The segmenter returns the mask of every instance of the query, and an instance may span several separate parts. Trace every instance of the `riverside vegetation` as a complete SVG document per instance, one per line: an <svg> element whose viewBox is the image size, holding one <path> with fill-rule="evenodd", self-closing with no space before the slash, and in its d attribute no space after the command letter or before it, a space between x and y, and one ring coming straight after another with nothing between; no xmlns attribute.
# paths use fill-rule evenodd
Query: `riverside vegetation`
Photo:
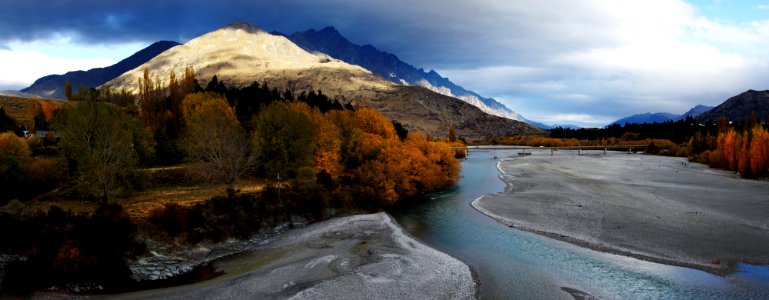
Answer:
<svg viewBox="0 0 769 300"><path fill-rule="evenodd" d="M708 120L700 123L690 117L676 122L671 121L662 123L614 125L599 129L580 129L556 128L550 131L549 136L518 136L490 139L483 142L490 144L521 145L537 147L615 146L646 145L645 153L671 156L686 157L689 161L706 164L714 168L719 168L738 172L743 178L761 178L769 175L769 116L766 116L762 125L755 113L745 117L742 122L731 122L723 117L716 120Z"/></svg>
<svg viewBox="0 0 769 300"><path fill-rule="evenodd" d="M178 78L172 72L165 86L146 69L137 95L104 87L97 89L82 89L51 115L44 124L57 132L42 138L33 136L25 138L11 132L0 134L0 162L2 193L0 201L4 206L0 212L0 251L4 256L2 292L20 295L54 285L65 290L85 288L114 291L132 286L131 273L127 266L130 261L148 253L144 240L151 239L182 246L205 242L219 242L231 238L244 238L295 219L314 221L345 213L376 210L417 199L422 194L451 186L457 182L460 165L450 147L463 145L456 138L437 140L419 133L409 133L396 121L391 121L376 111L331 100L319 91L295 95L289 90L282 92L257 83L241 89L227 87L214 77L205 88L198 86L191 68ZM187 186L213 185L224 184L223 194L199 201L179 203L160 197L151 202L163 204L142 213L123 209L145 191L170 189ZM237 183L244 179L265 178L258 189L239 191ZM4 128L18 128L18 122L0 112ZM53 202L53 206L34 209L29 207L43 199ZM72 209L73 201L96 210Z"/></svg>

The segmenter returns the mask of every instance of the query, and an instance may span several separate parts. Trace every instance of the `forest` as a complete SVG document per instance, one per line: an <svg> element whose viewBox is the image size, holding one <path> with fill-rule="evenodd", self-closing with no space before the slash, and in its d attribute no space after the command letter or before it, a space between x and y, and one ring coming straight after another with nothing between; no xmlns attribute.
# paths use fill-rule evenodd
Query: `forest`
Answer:
<svg viewBox="0 0 769 300"><path fill-rule="evenodd" d="M126 266L130 261L146 254L145 240L149 238L179 245L192 245L203 242L218 242L231 238L243 238L293 220L316 221L336 215L372 211L419 200L422 194L453 186L458 180L460 165L450 147L463 145L455 138L438 140L418 132L408 132L396 121L388 119L375 110L340 103L317 91L295 94L291 91L280 92L264 83L233 89L213 77L205 88L198 85L192 69L187 68L183 74L171 73L167 81L154 77L146 68L137 94L104 88L82 89L75 95L67 88L68 103L42 120L39 128L50 128L54 133L41 138L34 135L19 136L20 130L10 130L0 134L0 187L4 192L0 197L0 237L3 241L0 252L11 258L5 265L4 290L23 294L46 286L89 283L95 289L119 290L134 283ZM191 205L158 198L155 202L163 203L142 216L122 208L132 197L147 190L168 188L177 185L197 186L201 184L223 184L221 194ZM55 206L32 211L21 208L42 198L99 203L97 210L85 213ZM245 178L261 178L265 185L257 191L240 192L236 184ZM13 119L0 110L0 121L5 129L20 128Z"/></svg>

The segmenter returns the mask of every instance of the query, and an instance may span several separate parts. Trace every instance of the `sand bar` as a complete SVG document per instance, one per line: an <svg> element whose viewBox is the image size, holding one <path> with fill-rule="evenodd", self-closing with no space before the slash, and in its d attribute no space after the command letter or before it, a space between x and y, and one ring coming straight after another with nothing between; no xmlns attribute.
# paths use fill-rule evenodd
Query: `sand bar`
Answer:
<svg viewBox="0 0 769 300"><path fill-rule="evenodd" d="M692 267L720 274L732 273L737 262L744 262L762 265L769 263L769 182L765 181L740 179L730 172L715 170L703 165L688 163L686 159L635 154L613 153L602 155L602 151L585 155L561 151L554 155L539 153L525 157L506 157L497 165L507 185L506 192L481 197L472 203L475 208L509 226L542 234L598 250L626 255L657 262Z"/></svg>
<svg viewBox="0 0 769 300"><path fill-rule="evenodd" d="M476 298L476 285L469 267L457 259L429 247L411 238L385 213L337 218L291 231L266 241L256 249L220 259L213 264L227 274L205 282L189 285L110 296L119 299L272 299L276 298L307 299L468 299Z"/></svg>

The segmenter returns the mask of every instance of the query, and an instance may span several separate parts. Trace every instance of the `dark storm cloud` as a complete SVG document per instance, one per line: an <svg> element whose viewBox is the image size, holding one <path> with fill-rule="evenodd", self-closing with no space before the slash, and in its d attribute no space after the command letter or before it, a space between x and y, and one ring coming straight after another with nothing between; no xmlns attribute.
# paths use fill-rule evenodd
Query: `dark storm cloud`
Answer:
<svg viewBox="0 0 769 300"><path fill-rule="evenodd" d="M457 83L482 95L497 98L529 118L594 125L630 114L664 111L681 113L697 104L717 105L725 97L749 89L767 89L763 78L769 77L766 49L769 45L768 21L737 25L701 17L696 8L681 0L618 1L614 0L527 0L507 1L485 0L402 0L250 1L242 0L206 1L154 0L98 1L94 0L74 1L4 0L0 9L0 47L10 41L44 40L64 36L80 44L117 44L137 41L149 43L159 40L173 40L183 42L232 22L245 21L267 30L288 33L333 26L354 43L373 45L419 67L437 70Z"/></svg>
<svg viewBox="0 0 769 300"><path fill-rule="evenodd" d="M514 5L502 9L488 3L476 4L472 1L365 1L345 0L323 1L187 1L172 0L93 1L75 1L5 0L0 13L0 41L46 39L56 35L70 36L80 43L115 43L133 41L177 40L182 42L234 21L247 21L270 31L275 30L287 33L332 25L353 41L362 44L370 43L394 53L413 63L437 68L451 66L492 64L501 59L527 61L552 51L553 38L559 38L545 32L528 18L517 18L514 13L525 13ZM510 44L515 44L528 51L511 51ZM579 47L583 40L574 40L571 47ZM430 53L430 60L424 59L425 53Z"/></svg>

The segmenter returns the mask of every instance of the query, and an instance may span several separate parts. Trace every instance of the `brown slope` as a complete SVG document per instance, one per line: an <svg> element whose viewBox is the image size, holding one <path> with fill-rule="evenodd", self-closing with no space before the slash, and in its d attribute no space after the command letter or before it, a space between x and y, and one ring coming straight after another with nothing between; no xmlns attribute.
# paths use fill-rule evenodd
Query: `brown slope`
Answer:
<svg viewBox="0 0 769 300"><path fill-rule="evenodd" d="M538 133L543 130L519 121L487 114L474 106L458 99L433 92L423 87L417 86L403 86L391 92L380 93L374 100L361 101L363 105L377 109L388 117L402 123L411 131L422 131L429 134L443 136L447 134L451 126L456 127L458 135L471 139L480 139L490 137L528 133Z"/></svg>
<svg viewBox="0 0 769 300"><path fill-rule="evenodd" d="M754 112L760 120L769 116L769 91L762 91L748 90L748 91L730 98L723 103L708 111L700 115L695 119L703 121L715 120L721 117L725 117L734 122L741 122L747 118L751 117Z"/></svg>

